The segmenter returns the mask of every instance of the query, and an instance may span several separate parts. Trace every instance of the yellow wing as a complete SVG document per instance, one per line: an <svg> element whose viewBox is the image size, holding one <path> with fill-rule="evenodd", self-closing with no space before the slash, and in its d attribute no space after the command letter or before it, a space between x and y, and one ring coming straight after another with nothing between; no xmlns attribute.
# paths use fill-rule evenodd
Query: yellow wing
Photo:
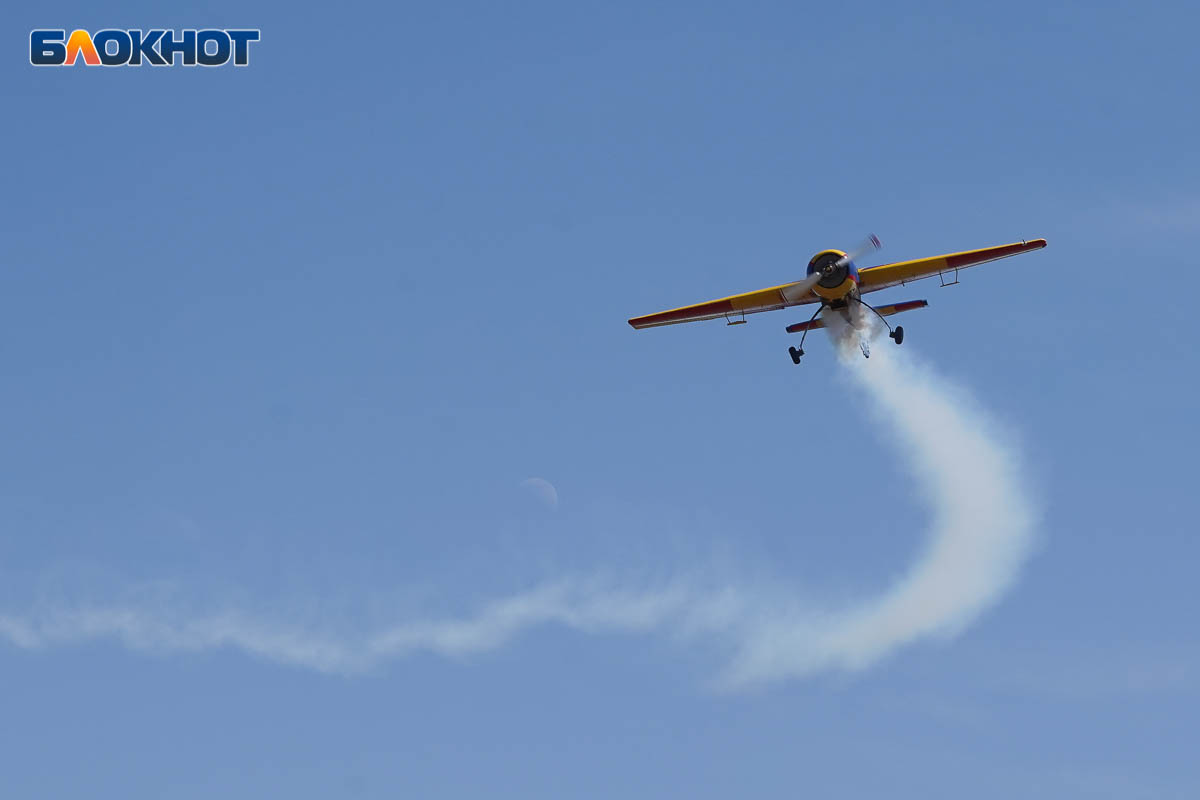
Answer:
<svg viewBox="0 0 1200 800"><path fill-rule="evenodd" d="M868 292L903 284L928 277L1043 248L1047 243L1044 238L997 246L884 265L860 270L859 288L861 292Z"/></svg>
<svg viewBox="0 0 1200 800"><path fill-rule="evenodd" d="M813 303L819 300L810 290L798 291L801 280L790 283L710 301L633 318L628 321L633 328L638 329L725 317L732 323L741 322L746 314L780 309L800 304Z"/></svg>
<svg viewBox="0 0 1200 800"><path fill-rule="evenodd" d="M746 314L782 309L787 307L818 302L820 298L813 294L810 288L800 285L808 281L797 281L786 284L632 318L628 322L633 328L638 329L725 317L731 324L743 321ZM1028 241L884 265L860 270L859 291L864 292L875 291L932 276L1046 247L1044 238Z"/></svg>

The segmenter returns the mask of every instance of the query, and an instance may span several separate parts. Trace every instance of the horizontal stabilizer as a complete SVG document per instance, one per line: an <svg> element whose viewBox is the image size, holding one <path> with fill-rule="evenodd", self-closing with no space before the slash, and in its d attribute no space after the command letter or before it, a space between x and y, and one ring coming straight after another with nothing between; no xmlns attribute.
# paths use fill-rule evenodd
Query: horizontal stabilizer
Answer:
<svg viewBox="0 0 1200 800"><path fill-rule="evenodd" d="M816 318L812 320L794 324L787 326L786 331L789 333L795 333L824 328L825 326L824 320L820 318Z"/></svg>
<svg viewBox="0 0 1200 800"><path fill-rule="evenodd" d="M909 301L876 307L876 311L882 316L888 316L920 308L926 307L929 303L924 299L920 300ZM825 324L823 319L817 318L810 321L798 323L787 326L786 330L789 334L824 328Z"/></svg>

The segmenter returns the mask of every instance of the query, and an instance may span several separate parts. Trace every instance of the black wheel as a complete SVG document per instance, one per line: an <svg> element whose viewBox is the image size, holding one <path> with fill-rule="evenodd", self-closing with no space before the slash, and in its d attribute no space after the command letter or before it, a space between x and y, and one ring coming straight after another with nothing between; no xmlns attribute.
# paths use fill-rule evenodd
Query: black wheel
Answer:
<svg viewBox="0 0 1200 800"><path fill-rule="evenodd" d="M800 362L801 356L803 356L804 352L801 348L799 351L796 347L789 347L789 354L794 364L798 365Z"/></svg>
<svg viewBox="0 0 1200 800"><path fill-rule="evenodd" d="M897 326L891 336L895 341L897 345L902 344L904 337L904 330L902 326Z"/></svg>

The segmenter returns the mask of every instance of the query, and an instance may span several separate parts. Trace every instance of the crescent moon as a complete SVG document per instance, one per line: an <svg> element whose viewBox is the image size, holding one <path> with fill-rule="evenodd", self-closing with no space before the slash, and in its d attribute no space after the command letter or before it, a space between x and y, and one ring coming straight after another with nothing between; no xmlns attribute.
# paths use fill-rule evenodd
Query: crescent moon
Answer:
<svg viewBox="0 0 1200 800"><path fill-rule="evenodd" d="M530 477L521 482L521 486L526 489L538 499L543 505L552 510L558 508L558 494L556 488L548 481L539 477Z"/></svg>

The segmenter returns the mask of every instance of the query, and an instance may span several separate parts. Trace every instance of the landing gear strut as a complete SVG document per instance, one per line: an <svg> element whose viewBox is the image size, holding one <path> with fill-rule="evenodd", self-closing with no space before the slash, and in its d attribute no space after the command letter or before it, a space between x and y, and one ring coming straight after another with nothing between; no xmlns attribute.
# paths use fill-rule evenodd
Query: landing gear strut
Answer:
<svg viewBox="0 0 1200 800"><path fill-rule="evenodd" d="M861 305L875 313L884 324L888 327L889 333L889 338L893 339L897 345L902 344L904 337L904 331L902 326L897 326L893 329L884 316L877 311L874 307L866 303L857 296L853 298Z"/></svg>
<svg viewBox="0 0 1200 800"><path fill-rule="evenodd" d="M801 357L804 355L803 344L806 338L809 329L805 327L800 343L799 347L789 347L788 352L794 365L799 365ZM811 324L826 306L826 304L823 300L819 307L810 318L809 324Z"/></svg>

